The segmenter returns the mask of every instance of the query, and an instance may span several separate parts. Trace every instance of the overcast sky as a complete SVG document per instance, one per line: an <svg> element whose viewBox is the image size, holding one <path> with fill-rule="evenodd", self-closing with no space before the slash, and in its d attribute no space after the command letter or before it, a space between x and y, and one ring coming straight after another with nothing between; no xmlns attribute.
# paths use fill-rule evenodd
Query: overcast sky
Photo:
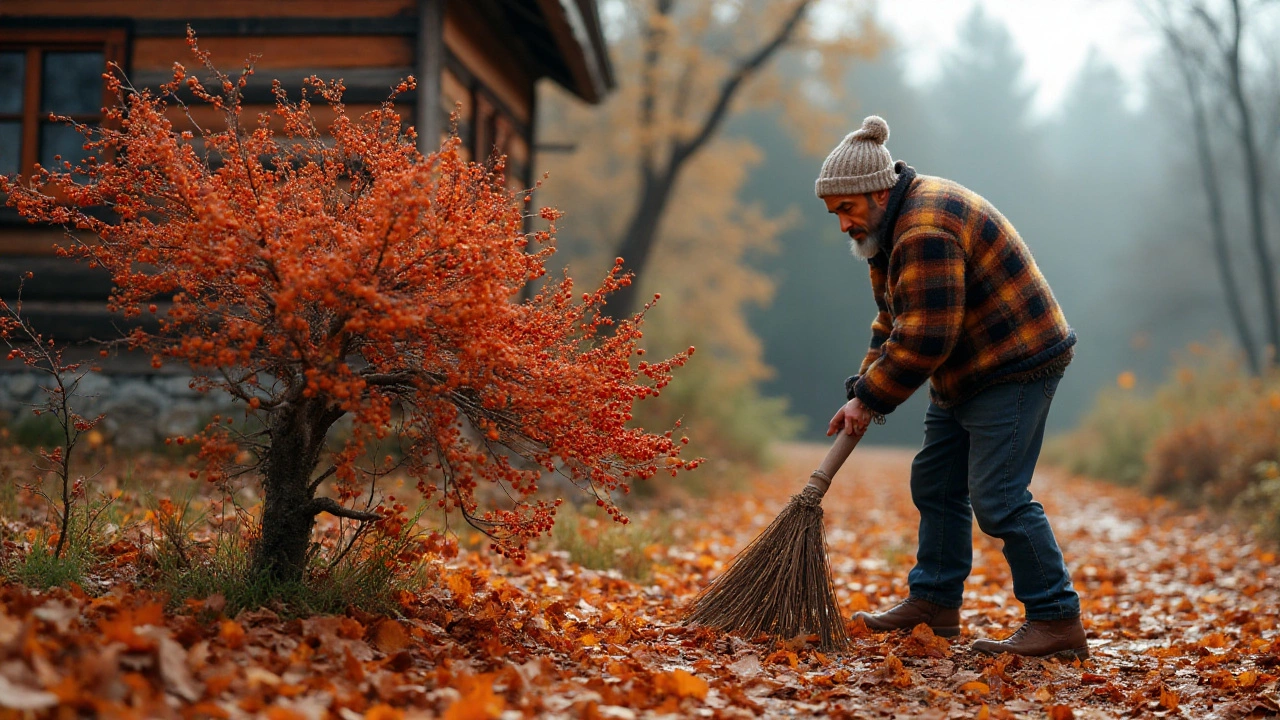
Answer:
<svg viewBox="0 0 1280 720"><path fill-rule="evenodd" d="M989 14L1006 23L1025 60L1025 77L1037 88L1036 111L1043 113L1054 107L1085 60L1090 47L1097 47L1133 85L1139 80L1144 60L1153 50L1155 42L1131 0L880 0L877 11L884 27L899 37L907 51L909 79L916 81L928 80L937 70L939 60L955 42L958 29L976 4L982 4Z"/></svg>

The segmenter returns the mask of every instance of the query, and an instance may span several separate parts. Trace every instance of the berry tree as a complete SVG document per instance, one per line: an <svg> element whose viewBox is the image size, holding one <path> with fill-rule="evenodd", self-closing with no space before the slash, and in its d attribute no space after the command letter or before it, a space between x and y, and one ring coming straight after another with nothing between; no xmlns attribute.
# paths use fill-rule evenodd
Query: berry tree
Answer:
<svg viewBox="0 0 1280 720"><path fill-rule="evenodd" d="M523 226L530 193L505 188L500 158L488 166L462 159L456 138L423 157L389 101L356 119L344 112L341 84L310 78L311 97L331 107L334 120L320 128L306 94L296 103L276 84L275 108L252 119L242 112L240 93L252 74L251 63L238 75L219 73L191 37L195 57L214 79L203 82L176 63L172 81L155 91L136 91L110 72L105 78L118 100L99 129L82 128L91 157L78 167L38 168L30 178L0 178L0 191L25 218L66 227L69 240L60 251L109 271L114 281L110 307L131 316L157 314L159 330L134 329L121 342L161 363L180 362L192 367L200 387L228 392L263 429L248 436L216 421L193 438L210 482L248 471L261 479L264 501L252 567L284 581L302 577L316 516L323 512L367 522L384 516L355 506L365 484L382 476L362 469L375 443L394 437L404 452L399 471L415 481L422 496L486 532L499 552L521 558L528 541L550 530L559 501L534 496L546 473L564 474L623 524L628 521L612 500L633 481L698 465L681 457L682 439L628 426L634 402L657 394L694 349L658 362L639 361L642 314L615 324L600 313L609 293L629 284L619 262L594 292L577 293L569 277L545 283L527 302L518 300L523 286L544 276L558 212L543 209L548 228L526 236ZM191 129L176 129L170 115L184 112L183 92L221 111L225 127L200 127L187 111ZM338 442L330 431L345 416L352 422ZM505 492L478 492L486 483Z"/></svg>

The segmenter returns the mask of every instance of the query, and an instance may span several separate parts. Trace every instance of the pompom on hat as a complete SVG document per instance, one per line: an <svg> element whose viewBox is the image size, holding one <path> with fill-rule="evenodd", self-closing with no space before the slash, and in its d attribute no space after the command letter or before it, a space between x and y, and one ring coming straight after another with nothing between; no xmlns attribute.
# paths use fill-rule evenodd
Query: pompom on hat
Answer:
<svg viewBox="0 0 1280 720"><path fill-rule="evenodd" d="M873 115L865 118L860 129L847 135L828 156L824 162L815 185L815 192L818 197L868 193L892 188L898 182L893 159L884 144L889 136L889 126L883 118Z"/></svg>

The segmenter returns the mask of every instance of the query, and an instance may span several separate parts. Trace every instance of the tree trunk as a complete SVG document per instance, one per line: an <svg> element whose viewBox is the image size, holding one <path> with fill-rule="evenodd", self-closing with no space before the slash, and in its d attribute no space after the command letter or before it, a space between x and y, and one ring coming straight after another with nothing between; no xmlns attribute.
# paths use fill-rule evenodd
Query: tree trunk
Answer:
<svg viewBox="0 0 1280 720"><path fill-rule="evenodd" d="M639 299L640 282L649 259L657 234L675 179L665 174L662 176L646 176L643 181L640 200L617 254L624 259L624 269L634 275L631 285L621 288L610 296L603 311L605 315L617 321L628 318L640 309L643 304Z"/></svg>
<svg viewBox="0 0 1280 720"><path fill-rule="evenodd" d="M764 65L793 36L812 0L798 0L784 21L766 41L739 61L720 86L707 114L699 124L699 129L688 138L672 137L667 140L669 158L664 162L657 162L654 144L647 143L641 147L641 197L617 253L624 261L624 268L634 275L632 284L614 293L601 312L616 321L630 317L641 308L639 289L671 192L686 162L700 151L723 124L731 104L746 81L757 73ZM646 49L642 76L646 82L645 92L640 97L641 128L652 129L657 91L652 82L660 59L657 43L660 34L654 24L647 27ZM669 18L673 8L671 0L660 0L656 9L656 16ZM655 163L662 166L655 171Z"/></svg>
<svg viewBox="0 0 1280 720"><path fill-rule="evenodd" d="M299 403L287 405L274 413L270 421L270 444L263 470L264 505L261 536L253 553L252 571L254 575L266 574L278 581L299 581L303 576L316 515L321 511L315 500L312 480L329 427L343 414L317 399L303 399Z"/></svg>
<svg viewBox="0 0 1280 720"><path fill-rule="evenodd" d="M1265 329L1269 348L1269 365L1280 365L1280 304L1277 300L1275 284L1275 268L1267 238L1265 223L1265 209L1263 205L1263 175L1260 156L1253 128L1253 120L1242 78L1243 71L1240 50L1243 28L1239 0L1232 0L1233 18L1233 34L1228 58L1229 86L1240 121L1239 140L1245 161L1245 177L1254 252L1256 257L1264 304Z"/></svg>
<svg viewBox="0 0 1280 720"><path fill-rule="evenodd" d="M1213 243L1215 261L1227 304L1229 314L1252 374L1258 375L1260 370L1257 348L1240 297L1240 289L1231 263L1230 250L1226 234L1225 219L1217 171L1210 145L1209 127L1204 100L1187 57L1180 45L1175 45L1175 51L1178 55L1180 68L1187 89L1192 111L1193 128L1202 183L1207 202Z"/></svg>

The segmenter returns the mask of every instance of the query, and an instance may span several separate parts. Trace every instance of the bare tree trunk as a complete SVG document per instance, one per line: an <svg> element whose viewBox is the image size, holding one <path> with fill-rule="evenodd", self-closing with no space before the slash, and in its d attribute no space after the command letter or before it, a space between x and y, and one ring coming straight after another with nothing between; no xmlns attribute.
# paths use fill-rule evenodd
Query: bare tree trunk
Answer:
<svg viewBox="0 0 1280 720"><path fill-rule="evenodd" d="M629 316L638 310L643 303L638 300L640 273L647 265L671 191L675 183L674 179L654 177L646 174L641 188L640 199L616 256L625 258L627 269L636 274L631 285L619 289L608 298L608 315L616 319Z"/></svg>
<svg viewBox="0 0 1280 720"><path fill-rule="evenodd" d="M812 0L799 0L773 36L741 60L721 85L710 110L695 133L687 138L675 138L669 143L667 160L657 168L655 148L649 139L641 149L641 166L642 184L639 200L618 248L617 256L624 258L624 269L633 275L632 284L613 294L602 312L615 321L632 316L640 308L639 291L661 221L669 202L672 190L687 162L701 150L723 123L730 105L744 84L792 37ZM642 70L646 88L641 98L641 127L646 131L652 129L656 95L653 84L661 54L657 50L658 35L651 24L646 34L647 45ZM660 16L669 15L673 9L673 0L659 0L657 11Z"/></svg>
<svg viewBox="0 0 1280 720"><path fill-rule="evenodd" d="M1216 165L1213 158L1204 99L1192 66L1192 59L1186 48L1173 32L1172 28L1166 27L1165 31L1177 59L1180 71L1185 84L1192 111L1193 130L1202 185L1207 201L1215 261L1227 304L1228 312L1252 374L1258 375L1260 371L1257 349L1240 296L1240 287L1235 277L1225 225L1225 216Z"/></svg>
<svg viewBox="0 0 1280 720"><path fill-rule="evenodd" d="M256 575L265 574L275 580L288 582L303 579L316 515L323 512L364 520L376 519L378 515L353 511L339 506L332 498L315 498L316 483L311 480L324 447L327 431L344 413L320 400L312 398L285 405L273 414L269 427L271 441L263 471L264 505L262 517L262 533L253 552L251 572Z"/></svg>
<svg viewBox="0 0 1280 720"><path fill-rule="evenodd" d="M1243 31L1243 21L1239 0L1231 0L1232 15L1232 33L1227 54L1230 92L1240 121L1238 136L1245 161L1245 179L1254 252L1256 256L1264 303L1265 330L1269 346L1268 361L1270 365L1280 365L1280 304L1277 300L1275 284L1275 269L1267 237L1263 202L1264 182L1260 156L1253 126L1253 116L1243 83L1240 50Z"/></svg>

